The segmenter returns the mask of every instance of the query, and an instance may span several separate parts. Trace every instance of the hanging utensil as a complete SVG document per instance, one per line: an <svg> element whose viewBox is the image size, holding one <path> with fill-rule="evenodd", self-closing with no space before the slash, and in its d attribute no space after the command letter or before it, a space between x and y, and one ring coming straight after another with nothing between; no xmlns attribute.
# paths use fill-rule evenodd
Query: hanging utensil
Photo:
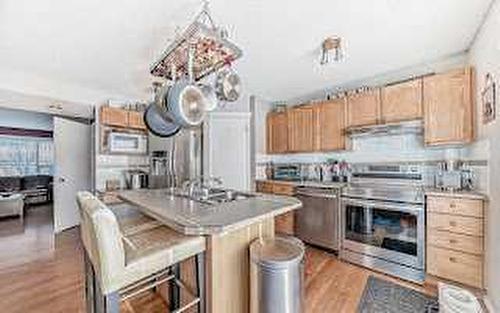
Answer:
<svg viewBox="0 0 500 313"><path fill-rule="evenodd" d="M241 81L239 76L229 65L223 68L218 72L216 80L215 87L216 94L218 99L222 101L233 102L237 100L240 96L241 92Z"/></svg>
<svg viewBox="0 0 500 313"><path fill-rule="evenodd" d="M182 79L177 82L169 89L167 103L168 113L171 117L173 121L182 126L191 127L200 125L206 114L207 103L202 90L193 82L193 67L195 47L191 45L188 52L188 79Z"/></svg>
<svg viewBox="0 0 500 313"><path fill-rule="evenodd" d="M157 106L155 103L151 103L147 108L144 114L144 121L149 131L155 135L161 137L169 137L173 136L179 132L181 128L181 126L175 123L169 119L165 119L159 111Z"/></svg>
<svg viewBox="0 0 500 313"><path fill-rule="evenodd" d="M154 90L153 101L148 106L144 114L144 121L149 131L155 135L161 137L170 137L176 134L181 129L180 125L175 124L172 120L168 115L166 111L166 97L168 93L169 86L158 83L153 83Z"/></svg>
<svg viewBox="0 0 500 313"><path fill-rule="evenodd" d="M207 84L198 84L199 87L202 91L206 101L206 108L205 108L208 112L212 111L216 108L218 104L218 100L215 91L213 87Z"/></svg>

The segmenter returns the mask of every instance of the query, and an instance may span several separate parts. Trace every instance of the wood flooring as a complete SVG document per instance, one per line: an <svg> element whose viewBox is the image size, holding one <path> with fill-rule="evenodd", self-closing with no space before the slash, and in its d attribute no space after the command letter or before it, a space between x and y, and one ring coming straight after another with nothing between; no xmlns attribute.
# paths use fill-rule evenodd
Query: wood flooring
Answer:
<svg viewBox="0 0 500 313"><path fill-rule="evenodd" d="M28 211L23 225L16 219L0 219L0 313L50 313L85 312L84 305L82 249L77 228L66 231L53 238L52 215L50 206L35 207ZM404 282L339 260L335 255L310 247L306 251L306 313L339 312L355 312L368 277L373 274L432 295L436 294L436 286L428 284L420 286ZM145 313L167 312L166 304L163 299L153 292L148 292L141 296L122 303L121 311L127 313L147 312Z"/></svg>

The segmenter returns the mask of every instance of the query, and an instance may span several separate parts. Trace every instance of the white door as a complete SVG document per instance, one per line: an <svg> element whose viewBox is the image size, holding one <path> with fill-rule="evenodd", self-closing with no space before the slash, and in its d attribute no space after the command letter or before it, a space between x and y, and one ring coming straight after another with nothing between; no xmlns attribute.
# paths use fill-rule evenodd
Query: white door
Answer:
<svg viewBox="0 0 500 313"><path fill-rule="evenodd" d="M215 112L209 114L204 130L204 171L205 175L222 178L225 188L230 188L243 191L250 191L250 175L250 113L243 113Z"/></svg>
<svg viewBox="0 0 500 313"><path fill-rule="evenodd" d="M78 225L80 219L76 199L76 192L83 190L90 190L91 182L91 129L90 125L59 117L54 117L55 170L54 181L54 228L56 233L60 232L71 227Z"/></svg>

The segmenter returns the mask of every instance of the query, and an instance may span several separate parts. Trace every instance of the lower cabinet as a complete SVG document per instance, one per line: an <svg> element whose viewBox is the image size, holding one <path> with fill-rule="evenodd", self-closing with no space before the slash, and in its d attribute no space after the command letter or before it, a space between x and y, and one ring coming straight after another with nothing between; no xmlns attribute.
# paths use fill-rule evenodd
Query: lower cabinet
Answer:
<svg viewBox="0 0 500 313"><path fill-rule="evenodd" d="M427 196L427 270L428 274L457 282L480 289L484 286L483 280L484 236L483 232L484 214L483 201L448 197Z"/></svg>
<svg viewBox="0 0 500 313"><path fill-rule="evenodd" d="M267 193L279 195L294 196L295 194L295 186L291 184L287 183L278 182L272 181L258 181L256 184L256 188L257 192ZM291 211L284 214L275 217L275 232L277 233L289 235L294 235L294 226L295 220L294 215L294 211Z"/></svg>

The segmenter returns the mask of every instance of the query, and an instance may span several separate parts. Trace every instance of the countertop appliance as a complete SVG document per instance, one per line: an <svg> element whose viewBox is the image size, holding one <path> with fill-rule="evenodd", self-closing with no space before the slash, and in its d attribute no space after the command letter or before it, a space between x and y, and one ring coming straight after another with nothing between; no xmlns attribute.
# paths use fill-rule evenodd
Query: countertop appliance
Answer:
<svg viewBox="0 0 500 313"><path fill-rule="evenodd" d="M140 170L128 170L124 172L126 180L128 190L129 189L136 189L147 188L148 186L148 174Z"/></svg>
<svg viewBox="0 0 500 313"><path fill-rule="evenodd" d="M172 185L172 178L170 174L169 176L171 166L170 164L171 160L169 151L161 150L163 151L152 151L150 158L150 173L148 182L149 184L149 188L154 189L166 188Z"/></svg>
<svg viewBox="0 0 500 313"><path fill-rule="evenodd" d="M148 139L147 134L143 133L135 132L129 132L114 130L107 132L107 136L105 145L105 149L108 153L113 154L123 154L142 155L146 155L148 150Z"/></svg>
<svg viewBox="0 0 500 313"><path fill-rule="evenodd" d="M340 219L339 200L340 188L331 188L311 187L299 186L296 191L297 197L303 202L303 207L295 212L295 231L299 238L307 243L333 250L338 251L340 247L340 229L339 225Z"/></svg>
<svg viewBox="0 0 500 313"><path fill-rule="evenodd" d="M340 254L342 259L406 279L416 282L423 282L425 273L425 226L424 195L422 169L417 165L387 164L359 164L352 166L351 182L348 187L343 189L341 200L342 249Z"/></svg>

